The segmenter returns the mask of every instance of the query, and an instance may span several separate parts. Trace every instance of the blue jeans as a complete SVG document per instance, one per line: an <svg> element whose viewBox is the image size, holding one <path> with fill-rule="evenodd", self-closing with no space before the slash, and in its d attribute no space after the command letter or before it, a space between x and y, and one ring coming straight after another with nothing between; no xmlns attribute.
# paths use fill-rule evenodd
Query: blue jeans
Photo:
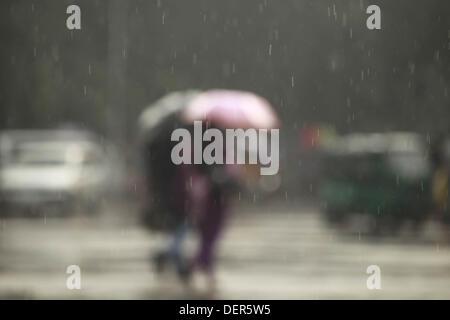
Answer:
<svg viewBox="0 0 450 320"><path fill-rule="evenodd" d="M177 227L173 235L173 236L171 244L166 252L166 256L175 262L176 265L179 266L181 262L181 250L183 242L184 239L188 232L189 232L190 226L188 222L184 222L179 226Z"/></svg>

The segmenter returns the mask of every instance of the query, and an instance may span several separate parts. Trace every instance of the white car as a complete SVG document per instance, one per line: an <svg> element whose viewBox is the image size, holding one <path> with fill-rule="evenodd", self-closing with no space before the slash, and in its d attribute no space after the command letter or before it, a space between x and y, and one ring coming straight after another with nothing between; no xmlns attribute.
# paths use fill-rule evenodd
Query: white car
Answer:
<svg viewBox="0 0 450 320"><path fill-rule="evenodd" d="M0 169L0 201L6 210L19 207L38 209L50 207L56 208L62 213L72 212L74 208L81 208L88 211L92 211L97 208L99 201L108 189L111 169L102 146L93 140L90 135L79 132L55 131L7 131L0 135L0 152L1 156Z"/></svg>

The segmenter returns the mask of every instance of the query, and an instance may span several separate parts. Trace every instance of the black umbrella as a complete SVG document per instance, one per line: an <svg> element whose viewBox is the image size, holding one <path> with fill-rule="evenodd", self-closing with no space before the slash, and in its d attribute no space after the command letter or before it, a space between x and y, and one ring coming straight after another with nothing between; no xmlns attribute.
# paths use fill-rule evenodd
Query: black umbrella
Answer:
<svg viewBox="0 0 450 320"><path fill-rule="evenodd" d="M177 125L179 121L179 112L183 109L195 98L196 98L201 91L195 90L187 90L185 91L180 91L171 93L166 95L150 105L146 108L144 110L139 117L138 121L139 139L141 142L148 143L155 139L161 132L170 129Z"/></svg>
<svg viewBox="0 0 450 320"><path fill-rule="evenodd" d="M141 172L143 176L146 186L146 192L143 201L143 223L152 230L169 230L176 226L182 218L177 211L173 208L174 202L171 186L175 166L170 159L171 148L172 144L170 138L172 130L181 125L180 113L201 91L189 90L171 93L163 97L146 108L141 114L138 120L139 138L139 155Z"/></svg>

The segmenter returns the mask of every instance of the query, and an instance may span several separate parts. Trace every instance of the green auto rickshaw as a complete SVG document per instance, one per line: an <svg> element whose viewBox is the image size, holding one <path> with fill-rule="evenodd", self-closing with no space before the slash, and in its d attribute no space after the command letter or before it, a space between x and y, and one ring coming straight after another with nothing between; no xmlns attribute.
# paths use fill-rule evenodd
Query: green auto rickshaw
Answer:
<svg viewBox="0 0 450 320"><path fill-rule="evenodd" d="M319 186L319 199L328 222L343 224L351 217L363 214L370 217L371 223L371 232L377 233L383 231L395 232L407 221L412 222L415 227L419 227L431 211L431 194L432 172L427 155L425 142L420 135L412 133L397 133L351 134L339 138L326 148L327 155L325 163L324 176Z"/></svg>

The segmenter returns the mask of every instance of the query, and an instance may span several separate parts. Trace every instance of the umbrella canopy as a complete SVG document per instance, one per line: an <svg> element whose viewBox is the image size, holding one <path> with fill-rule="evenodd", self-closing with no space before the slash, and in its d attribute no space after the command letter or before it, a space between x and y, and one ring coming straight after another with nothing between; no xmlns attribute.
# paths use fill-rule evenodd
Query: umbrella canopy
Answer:
<svg viewBox="0 0 450 320"><path fill-rule="evenodd" d="M191 123L195 121L203 121L212 123L217 126L223 128L239 128L246 129L250 128L261 129L270 129L279 127L279 121L277 116L269 102L263 98L253 93L243 91L227 90L221 90L217 89L204 92L195 97L181 113L182 120L187 123Z"/></svg>

